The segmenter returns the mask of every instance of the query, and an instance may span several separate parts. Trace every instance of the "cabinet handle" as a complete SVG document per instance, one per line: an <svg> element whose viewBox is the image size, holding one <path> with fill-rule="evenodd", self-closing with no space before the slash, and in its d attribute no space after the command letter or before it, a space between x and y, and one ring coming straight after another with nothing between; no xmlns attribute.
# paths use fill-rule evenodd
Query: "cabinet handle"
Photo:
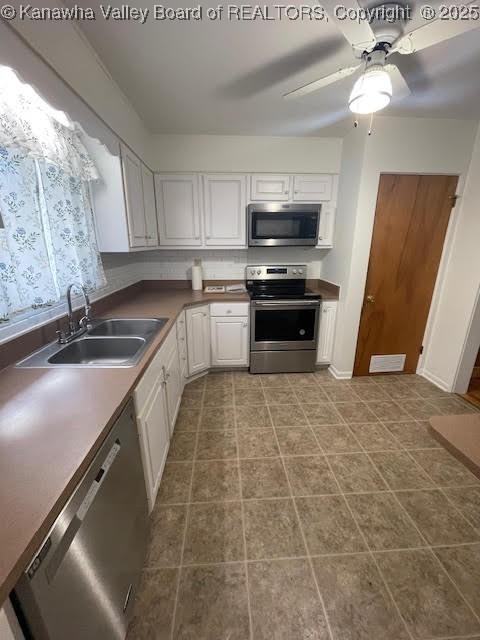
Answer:
<svg viewBox="0 0 480 640"><path fill-rule="evenodd" d="M295 190L294 193L297 194L300 192L297 190Z"/></svg>
<svg viewBox="0 0 480 640"><path fill-rule="evenodd" d="M171 374L168 372L166 374L166 380L167 380L169 379Z"/></svg>
<svg viewBox="0 0 480 640"><path fill-rule="evenodd" d="M319 238L319 240L323 240L323 236L319 236L318 240Z"/></svg>
<svg viewBox="0 0 480 640"><path fill-rule="evenodd" d="M207 240L210 239L210 235L206 235L205 237Z"/></svg>
<svg viewBox="0 0 480 640"><path fill-rule="evenodd" d="M247 322L244 322L243 325L244 328L247 328L248 325Z"/></svg>
<svg viewBox="0 0 480 640"><path fill-rule="evenodd" d="M288 190L285 190L284 193L286 195L288 195Z"/></svg>
<svg viewBox="0 0 480 640"><path fill-rule="evenodd" d="M134 238L137 239L145 239L145 236L141 235L134 235Z"/></svg>
<svg viewBox="0 0 480 640"><path fill-rule="evenodd" d="M229 314L231 314L232 310L231 312L231 309L227 309L226 313Z"/></svg>
<svg viewBox="0 0 480 640"><path fill-rule="evenodd" d="M197 237L196 235L194 239L200 239L200 236L197 235Z"/></svg>

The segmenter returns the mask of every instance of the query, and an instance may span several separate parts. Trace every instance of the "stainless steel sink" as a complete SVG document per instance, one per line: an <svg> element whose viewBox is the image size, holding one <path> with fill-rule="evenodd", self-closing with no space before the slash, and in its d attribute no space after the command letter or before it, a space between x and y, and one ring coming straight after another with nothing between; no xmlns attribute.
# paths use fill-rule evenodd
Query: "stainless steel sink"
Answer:
<svg viewBox="0 0 480 640"><path fill-rule="evenodd" d="M145 337L155 332L164 326L168 320L167 318L160 318L158 319L109 319L96 321L92 328L87 332L91 336L110 336L114 337L121 336L136 336Z"/></svg>
<svg viewBox="0 0 480 640"><path fill-rule="evenodd" d="M144 346L146 342L145 339L138 337L121 337L117 338L82 338L67 345L48 359L49 364L84 365L95 365L114 366L123 365L130 362Z"/></svg>
<svg viewBox="0 0 480 640"><path fill-rule="evenodd" d="M158 330L166 324L169 318L157 319L108 319L95 321L86 334L67 344L52 343L41 349L19 362L16 366L24 368L55 367L131 367L137 364Z"/></svg>

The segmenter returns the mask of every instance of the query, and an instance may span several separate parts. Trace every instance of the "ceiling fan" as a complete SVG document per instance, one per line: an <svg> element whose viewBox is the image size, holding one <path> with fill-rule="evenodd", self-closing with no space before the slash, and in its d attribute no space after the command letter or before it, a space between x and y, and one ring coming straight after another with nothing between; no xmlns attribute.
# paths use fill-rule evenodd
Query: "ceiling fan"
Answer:
<svg viewBox="0 0 480 640"><path fill-rule="evenodd" d="M338 27L352 47L356 63L300 87L285 94L284 98L298 98L313 92L362 70L352 89L348 103L351 111L358 114L370 114L385 108L389 103L393 95L392 77L396 88L396 97L404 97L411 94L407 84L396 64L386 62L392 54L409 55L476 28L480 26L479 22L473 19L467 20L439 19L439 15L434 19L411 31L404 33L402 16L407 16L408 9L396 2L386 3L370 9L371 20L345 19L345 15L362 15L365 11L356 0L348 0L342 6L343 16L338 16L338 0L321 0L321 4L330 18ZM392 22L391 15L400 17Z"/></svg>

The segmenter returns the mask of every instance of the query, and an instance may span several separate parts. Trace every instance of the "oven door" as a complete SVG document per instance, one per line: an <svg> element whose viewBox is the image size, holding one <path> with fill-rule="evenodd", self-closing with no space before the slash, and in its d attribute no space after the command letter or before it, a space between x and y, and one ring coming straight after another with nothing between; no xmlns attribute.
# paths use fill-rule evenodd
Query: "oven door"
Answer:
<svg viewBox="0 0 480 640"><path fill-rule="evenodd" d="M320 205L286 205L270 203L259 205L249 205L248 210L249 240L249 246L313 246L317 245L320 214Z"/></svg>
<svg viewBox="0 0 480 640"><path fill-rule="evenodd" d="M263 302L253 300L251 304L251 322L250 345L251 351L262 351L307 350L316 349L317 340L318 313L320 304L318 300L284 300Z"/></svg>

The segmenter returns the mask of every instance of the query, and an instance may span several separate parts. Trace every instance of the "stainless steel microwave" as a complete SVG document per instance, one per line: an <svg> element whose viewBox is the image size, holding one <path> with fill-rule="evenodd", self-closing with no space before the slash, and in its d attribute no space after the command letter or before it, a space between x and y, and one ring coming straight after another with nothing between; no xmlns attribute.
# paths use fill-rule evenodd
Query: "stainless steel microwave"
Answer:
<svg viewBox="0 0 480 640"><path fill-rule="evenodd" d="M248 231L248 244L253 247L258 246L316 246L318 238L321 204L299 204L263 203L261 204L250 204L247 209Z"/></svg>

